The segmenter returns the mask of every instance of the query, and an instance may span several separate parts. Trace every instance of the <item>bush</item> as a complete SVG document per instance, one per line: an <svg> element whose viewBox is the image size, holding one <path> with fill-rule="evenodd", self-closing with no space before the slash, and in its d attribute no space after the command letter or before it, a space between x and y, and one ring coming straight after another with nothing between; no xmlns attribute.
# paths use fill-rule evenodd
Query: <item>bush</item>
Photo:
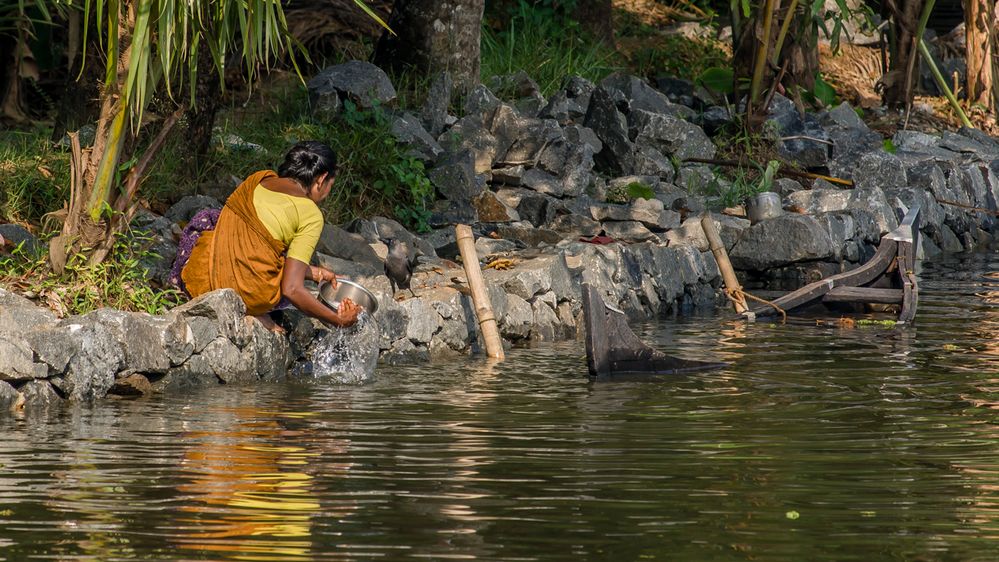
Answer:
<svg viewBox="0 0 999 562"><path fill-rule="evenodd" d="M27 131L0 131L0 223L39 224L45 213L60 208L68 195L69 181L69 154L53 148L48 138L49 131L43 127Z"/></svg>

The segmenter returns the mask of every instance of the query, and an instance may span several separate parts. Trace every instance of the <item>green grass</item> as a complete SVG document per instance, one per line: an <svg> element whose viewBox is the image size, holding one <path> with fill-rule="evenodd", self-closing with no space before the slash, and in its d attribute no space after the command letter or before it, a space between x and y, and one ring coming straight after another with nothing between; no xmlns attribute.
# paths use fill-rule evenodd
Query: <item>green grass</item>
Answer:
<svg viewBox="0 0 999 562"><path fill-rule="evenodd" d="M715 67L727 67L731 64L729 56L720 43L712 39L693 40L679 34L655 36L643 39L630 51L629 65L637 74L652 79L665 75L678 77L694 81L707 69Z"/></svg>
<svg viewBox="0 0 999 562"><path fill-rule="evenodd" d="M50 130L42 126L23 131L0 131L0 222L11 222L28 226L40 224L44 214L59 208L69 193L69 154L53 147L49 140Z"/></svg>
<svg viewBox="0 0 999 562"><path fill-rule="evenodd" d="M561 87L566 78L575 75L597 82L623 66L619 56L611 48L588 38L572 23L538 14L522 4L520 10L512 17L505 30L495 31L484 25L482 32L480 70L484 82L493 76L510 74L523 70L537 82L542 94L547 97Z"/></svg>

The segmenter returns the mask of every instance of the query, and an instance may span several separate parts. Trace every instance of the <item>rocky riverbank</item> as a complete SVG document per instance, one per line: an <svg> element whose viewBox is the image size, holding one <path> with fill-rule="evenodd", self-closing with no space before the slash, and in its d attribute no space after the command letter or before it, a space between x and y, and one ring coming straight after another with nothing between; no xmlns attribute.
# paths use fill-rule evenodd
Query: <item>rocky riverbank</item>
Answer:
<svg viewBox="0 0 999 562"><path fill-rule="evenodd" d="M440 199L434 204L430 233L415 236L393 220L378 217L326 227L317 249L317 263L358 280L378 296L377 330L382 362L417 361L477 351L477 329L454 238L454 223L475 224L476 244L502 336L510 345L577 338L581 327L580 284L588 281L634 318L683 313L723 304L718 269L699 224L714 194L732 186L710 166L689 160L711 160L717 151L711 136L729 120L728 110L689 83L672 79L654 87L635 77L615 74L597 85L575 77L548 99L543 97L527 75L497 78L466 97L462 116L447 114L452 90L446 75L437 79L423 108L393 113L393 133L426 163ZM845 104L821 113L800 115L789 100L776 96L765 130L782 156L802 168L853 182L851 187L822 180L777 179L770 188L783 196L783 214L752 224L743 217L711 213L740 277L749 287L793 287L855 266L871 256L878 241L913 204L922 207L923 257L964 250L992 241L999 204L999 142L972 129L936 136L900 130L888 144ZM242 303L231 290L211 293L160 316L105 310L62 320L25 298L0 289L0 409L36 408L65 400L83 400L279 378L306 370L323 326L293 311L278 314L288 336L272 334L244 315ZM396 93L385 74L371 64L356 61L327 69L308 83L317 118L336 119L347 99L362 107L391 106ZM152 281L164 282L175 252L178 226L206 206L220 206L219 200L199 195L183 199L162 216L143 214L134 225L151 233L161 259L148 262ZM396 301L381 271L386 237L401 239L423 255L412 285L417 296ZM495 97L492 90L516 93L507 102Z"/></svg>

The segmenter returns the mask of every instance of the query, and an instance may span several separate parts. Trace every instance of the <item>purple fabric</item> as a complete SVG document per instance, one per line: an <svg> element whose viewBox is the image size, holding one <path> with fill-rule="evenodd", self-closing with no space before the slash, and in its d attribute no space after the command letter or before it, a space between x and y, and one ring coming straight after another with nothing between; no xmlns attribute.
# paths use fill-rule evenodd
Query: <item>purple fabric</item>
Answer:
<svg viewBox="0 0 999 562"><path fill-rule="evenodd" d="M171 272L169 281L190 296L183 282L181 275L182 270L188 261L198 239L204 231L214 230L221 210L209 208L197 212L184 229L179 243L176 257Z"/></svg>

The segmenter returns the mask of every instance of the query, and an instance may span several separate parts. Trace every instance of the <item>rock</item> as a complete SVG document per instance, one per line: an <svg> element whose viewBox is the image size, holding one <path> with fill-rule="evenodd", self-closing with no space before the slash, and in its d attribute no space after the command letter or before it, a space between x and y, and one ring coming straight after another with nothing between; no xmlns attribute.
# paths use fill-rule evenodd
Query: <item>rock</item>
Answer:
<svg viewBox="0 0 999 562"><path fill-rule="evenodd" d="M679 212L665 210L663 202L657 199L649 199L637 198L627 205L604 204L590 205L592 219L599 221L611 220L616 221L636 221L640 222L649 229L664 230L675 228L680 226Z"/></svg>
<svg viewBox="0 0 999 562"><path fill-rule="evenodd" d="M646 175L650 175L660 179L666 182L672 182L675 178L675 170L670 160L654 147L639 144L633 154L633 166L631 171L635 174Z"/></svg>
<svg viewBox="0 0 999 562"><path fill-rule="evenodd" d="M182 198L173 205L164 213L163 217L173 223L187 223L199 212L205 209L220 209L224 206L216 198L203 195L190 195Z"/></svg>
<svg viewBox="0 0 999 562"><path fill-rule="evenodd" d="M858 159L856 168L853 173L856 188L860 189L867 188L877 188L883 191L907 187L907 179L906 170L898 156L882 151L873 151L865 154Z"/></svg>
<svg viewBox="0 0 999 562"><path fill-rule="evenodd" d="M791 194L802 190L805 188L798 182L789 178L778 178L774 180L773 191L779 194L783 197L787 197Z"/></svg>
<svg viewBox="0 0 999 562"><path fill-rule="evenodd" d="M710 167L704 165L698 164L696 165L683 165L679 169L675 180L677 185L689 193L707 193L717 181Z"/></svg>
<svg viewBox="0 0 999 562"><path fill-rule="evenodd" d="M426 100L421 110L421 119L426 130L434 139L444 131L448 118L448 112L454 89L454 84L449 72L445 71L439 74L430 85Z"/></svg>
<svg viewBox="0 0 999 562"><path fill-rule="evenodd" d="M29 256L36 256L43 250L43 246L34 235L22 226L15 224L0 224L0 240L4 240L15 247L18 247Z"/></svg>
<svg viewBox="0 0 999 562"><path fill-rule="evenodd" d="M517 210L511 208L498 198L494 192L486 190L481 193L473 202L480 221L494 223L519 221L521 218Z"/></svg>
<svg viewBox="0 0 999 562"><path fill-rule="evenodd" d="M526 170L521 180L523 186L538 192L558 197L563 195L563 182L556 176L537 168L532 168Z"/></svg>
<svg viewBox="0 0 999 562"><path fill-rule="evenodd" d="M567 239L575 238L583 235L592 236L596 234L600 229L600 223L589 218L580 215L569 213L571 214L558 214L551 222L551 228L556 232L565 234Z"/></svg>
<svg viewBox="0 0 999 562"><path fill-rule="evenodd" d="M853 191L838 189L814 189L810 190L797 191L788 195L786 199L786 206L807 214L817 214L844 210L848 208L853 196Z"/></svg>
<svg viewBox="0 0 999 562"><path fill-rule="evenodd" d="M409 320L406 329L406 337L415 344L426 344L430 342L433 335L440 327L440 317L422 298L411 298L399 304L407 313Z"/></svg>
<svg viewBox="0 0 999 562"><path fill-rule="evenodd" d="M53 405L62 403L62 399L50 383L44 380L33 380L21 386L18 390L23 397L24 409L30 411L45 409Z"/></svg>
<svg viewBox="0 0 999 562"><path fill-rule="evenodd" d="M584 125L593 131L603 144L603 150L596 154L595 159L596 163L612 172L629 173L633 166L633 156L634 146L628 135L628 124L625 117L618 109L611 94L604 87L598 87L593 92L588 110L584 120Z"/></svg>
<svg viewBox="0 0 999 562"><path fill-rule="evenodd" d="M430 226L435 228L460 224L470 224L478 222L477 212L469 202L465 201L459 201L437 200L431 207L431 214L428 220Z"/></svg>
<svg viewBox="0 0 999 562"><path fill-rule="evenodd" d="M113 332L109 327L93 318L87 319L85 324L75 323L76 318L66 320L61 324L72 334L75 351L71 356L66 367L63 390L70 400L79 401L88 401L104 397L114 383L116 373L125 365L125 353L118 339L119 335Z"/></svg>
<svg viewBox="0 0 999 562"><path fill-rule="evenodd" d="M246 307L239 295L233 289L221 289L207 293L173 309L173 312L182 316L187 319L194 317L203 317L215 322L221 335L233 342L236 346L241 347L250 342L252 335L249 325L245 320L246 316Z"/></svg>
<svg viewBox="0 0 999 562"><path fill-rule="evenodd" d="M562 236L555 231L543 228L533 228L529 226L524 226L522 222L507 225L503 224L497 225L496 232L502 238L520 241L529 247L538 247L544 245L554 245L562 240Z"/></svg>
<svg viewBox="0 0 999 562"><path fill-rule="evenodd" d="M576 76L569 77L562 89L553 94L546 106L539 111L538 117L546 119L554 119L561 125L565 125L581 119L585 116L592 93L595 88L594 84L583 78Z"/></svg>
<svg viewBox="0 0 999 562"><path fill-rule="evenodd" d="M513 340L526 339L530 336L534 317L533 310L530 304L526 300L514 294L507 294L506 313L499 319L498 326L502 336Z"/></svg>
<svg viewBox="0 0 999 562"><path fill-rule="evenodd" d="M139 256L139 266L147 271L146 277L149 281L162 287L174 287L170 279L172 267L176 257L178 242L182 234L182 229L178 224L165 217L161 217L145 211L139 211L131 223L131 241L145 250L144 254Z"/></svg>
<svg viewBox="0 0 999 562"><path fill-rule="evenodd" d="M255 351L251 345L241 349L226 337L219 337L212 341L202 352L201 357L206 359L211 370L224 384L242 384L254 382L257 378L254 362L255 358Z"/></svg>
<svg viewBox="0 0 999 562"><path fill-rule="evenodd" d="M460 154L469 150L473 159L473 169L476 174L489 172L502 154L501 149L505 151L508 146L500 147L500 142L482 122L480 116L469 116L462 119L449 130L441 134L438 139L449 153Z"/></svg>
<svg viewBox="0 0 999 562"><path fill-rule="evenodd" d="M517 249L517 244L511 240L494 239L486 237L478 237L475 242L475 249L478 256L483 257L510 252Z"/></svg>
<svg viewBox="0 0 999 562"><path fill-rule="evenodd" d="M682 222L679 228L674 228L665 234L671 248L677 246L689 246L706 253L710 248L703 230L700 216L692 216ZM750 226L750 221L746 219L713 213L711 216L720 237L729 253L742 235Z"/></svg>
<svg viewBox="0 0 999 562"><path fill-rule="evenodd" d="M873 216L881 234L885 234L898 227L898 219L892 206L888 202L884 191L876 187L856 187L853 191L853 196L850 202L850 208L862 210L869 213Z"/></svg>
<svg viewBox="0 0 999 562"><path fill-rule="evenodd" d="M253 321L253 337L252 348L254 353L253 360L256 376L263 380L274 380L284 376L291 361L289 340L282 335L271 331L264 327L260 321Z"/></svg>
<svg viewBox="0 0 999 562"><path fill-rule="evenodd" d="M393 343L390 349L381 355L382 360L386 363L392 365L406 364L430 361L430 356L426 347L421 346L417 347L409 339L402 339Z"/></svg>
<svg viewBox="0 0 999 562"><path fill-rule="evenodd" d="M465 99L464 110L466 115L481 115L490 113L503 104L493 93L489 88L481 84L475 86Z"/></svg>
<svg viewBox="0 0 999 562"><path fill-rule="evenodd" d="M183 316L174 313L163 316L153 316L141 313L131 313L110 309L100 310L72 319L70 323L79 325L99 324L108 329L115 341L119 342L124 355L122 366L134 372L147 373L164 373L172 366L178 365L188 358L194 351L194 336Z"/></svg>
<svg viewBox="0 0 999 562"><path fill-rule="evenodd" d="M140 396L152 394L153 390L150 382L143 374L133 373L123 377L117 378L113 386L109 389L108 394L120 396Z"/></svg>
<svg viewBox="0 0 999 562"><path fill-rule="evenodd" d="M474 157L470 150L465 150L456 154L448 154L429 172L428 177L443 197L450 201L468 202L481 193L482 187L476 180Z"/></svg>
<svg viewBox="0 0 999 562"><path fill-rule="evenodd" d="M828 134L813 114L806 114L804 118L793 122L792 126L786 128L781 131L782 139L778 147L779 154L789 161L794 162L808 169L822 168L828 163L830 150L829 145L830 139Z"/></svg>
<svg viewBox="0 0 999 562"><path fill-rule="evenodd" d="M483 273L487 284L503 288L508 294L518 296L525 301L533 299L537 295L548 292L552 292L558 301L574 299L578 300L580 292L578 285L569 271L564 255L546 255L520 263L513 269L505 271L488 270Z"/></svg>
<svg viewBox="0 0 999 562"><path fill-rule="evenodd" d="M566 140L571 143L582 144L586 144L590 146L594 155L600 152L603 148L603 144L599 138L593 130L587 127L580 125L570 125L563 128L563 134Z"/></svg>
<svg viewBox="0 0 999 562"><path fill-rule="evenodd" d="M530 192L522 197L521 197L517 205L517 211L522 220L526 220L536 227L541 227L549 224L554 219L557 206L552 198L545 195Z"/></svg>
<svg viewBox="0 0 999 562"><path fill-rule="evenodd" d="M699 125L708 135L715 134L723 128L733 121L733 117L728 108L717 106L713 106L706 109L695 123Z"/></svg>
<svg viewBox="0 0 999 562"><path fill-rule="evenodd" d="M339 112L342 101L350 100L360 108L367 109L387 104L396 99L396 92L387 75L377 66L364 61L353 60L326 68L313 77L307 84L313 113L335 114Z"/></svg>
<svg viewBox="0 0 999 562"><path fill-rule="evenodd" d="M602 80L600 86L610 91L616 91L627 103L627 109L629 116L636 111L641 111L683 118L694 114L687 107L671 103L667 96L654 88L638 77L621 73L614 73Z"/></svg>
<svg viewBox="0 0 999 562"><path fill-rule="evenodd" d="M633 109L628 116L630 137L638 146L652 146L665 155L671 155L682 160L693 158L709 159L714 157L717 149L704 132L695 125L673 115L653 113L639 109Z"/></svg>
<svg viewBox="0 0 999 562"><path fill-rule="evenodd" d="M742 235L731 251L730 256L733 265L736 269L762 271L800 261L828 259L834 255L835 249L828 233L821 223L811 216L787 214L750 226Z"/></svg>
<svg viewBox="0 0 999 562"><path fill-rule="evenodd" d="M33 358L33 352L26 341L12 334L0 334L0 381L20 381L47 377L47 366L42 363L34 363Z"/></svg>
<svg viewBox="0 0 999 562"><path fill-rule="evenodd" d="M606 221L601 223L606 235L618 241L631 242L640 242L648 240L656 240L659 238L640 222L636 221Z"/></svg>
<svg viewBox="0 0 999 562"><path fill-rule="evenodd" d="M560 192L562 196L571 197L581 196L592 181L592 172L594 164L594 150L589 144L581 142L572 143L562 139L555 139L542 149L536 167L560 178L561 182Z"/></svg>
<svg viewBox="0 0 999 562"><path fill-rule="evenodd" d="M20 409L24 404L24 399L23 395L7 382L0 381L0 413L7 412L12 413Z"/></svg>
<svg viewBox="0 0 999 562"><path fill-rule="evenodd" d="M425 256L432 257L436 255L433 246L410 232L399 222L389 218L379 216L375 216L368 219L355 219L345 226L346 230L356 235L360 235L368 244L382 244L383 240L392 239L401 240L407 247L411 254L416 249ZM382 272L382 258L378 256L377 272Z"/></svg>
<svg viewBox="0 0 999 562"><path fill-rule="evenodd" d="M151 387L154 392L170 392L193 388L218 385L222 382L215 374L207 358L196 353L182 364L169 370L165 376L155 381L151 381Z"/></svg>
<svg viewBox="0 0 999 562"><path fill-rule="evenodd" d="M55 315L48 310L37 306L27 299L0 287L0 333L21 333L36 327L54 324L56 320Z"/></svg>
<svg viewBox="0 0 999 562"><path fill-rule="evenodd" d="M346 260L360 262L373 268L377 271L381 270L383 262L371 247L369 241L359 234L348 231L338 226L325 224L315 251L331 256Z"/></svg>
<svg viewBox="0 0 999 562"><path fill-rule="evenodd" d="M539 342L547 342L554 341L556 336L556 331L560 324L559 319L553 308L546 303L539 300L535 300L530 303L533 316L533 324L530 335L532 341Z"/></svg>
<svg viewBox="0 0 999 562"><path fill-rule="evenodd" d="M403 113L392 120L390 131L397 141L409 148L409 154L425 162L434 162L444 151L440 144L424 129L419 119L410 113Z"/></svg>
<svg viewBox="0 0 999 562"><path fill-rule="evenodd" d="M526 169L525 165L515 165L492 169L492 181L497 184L502 184L510 186L519 186L524 173Z"/></svg>

